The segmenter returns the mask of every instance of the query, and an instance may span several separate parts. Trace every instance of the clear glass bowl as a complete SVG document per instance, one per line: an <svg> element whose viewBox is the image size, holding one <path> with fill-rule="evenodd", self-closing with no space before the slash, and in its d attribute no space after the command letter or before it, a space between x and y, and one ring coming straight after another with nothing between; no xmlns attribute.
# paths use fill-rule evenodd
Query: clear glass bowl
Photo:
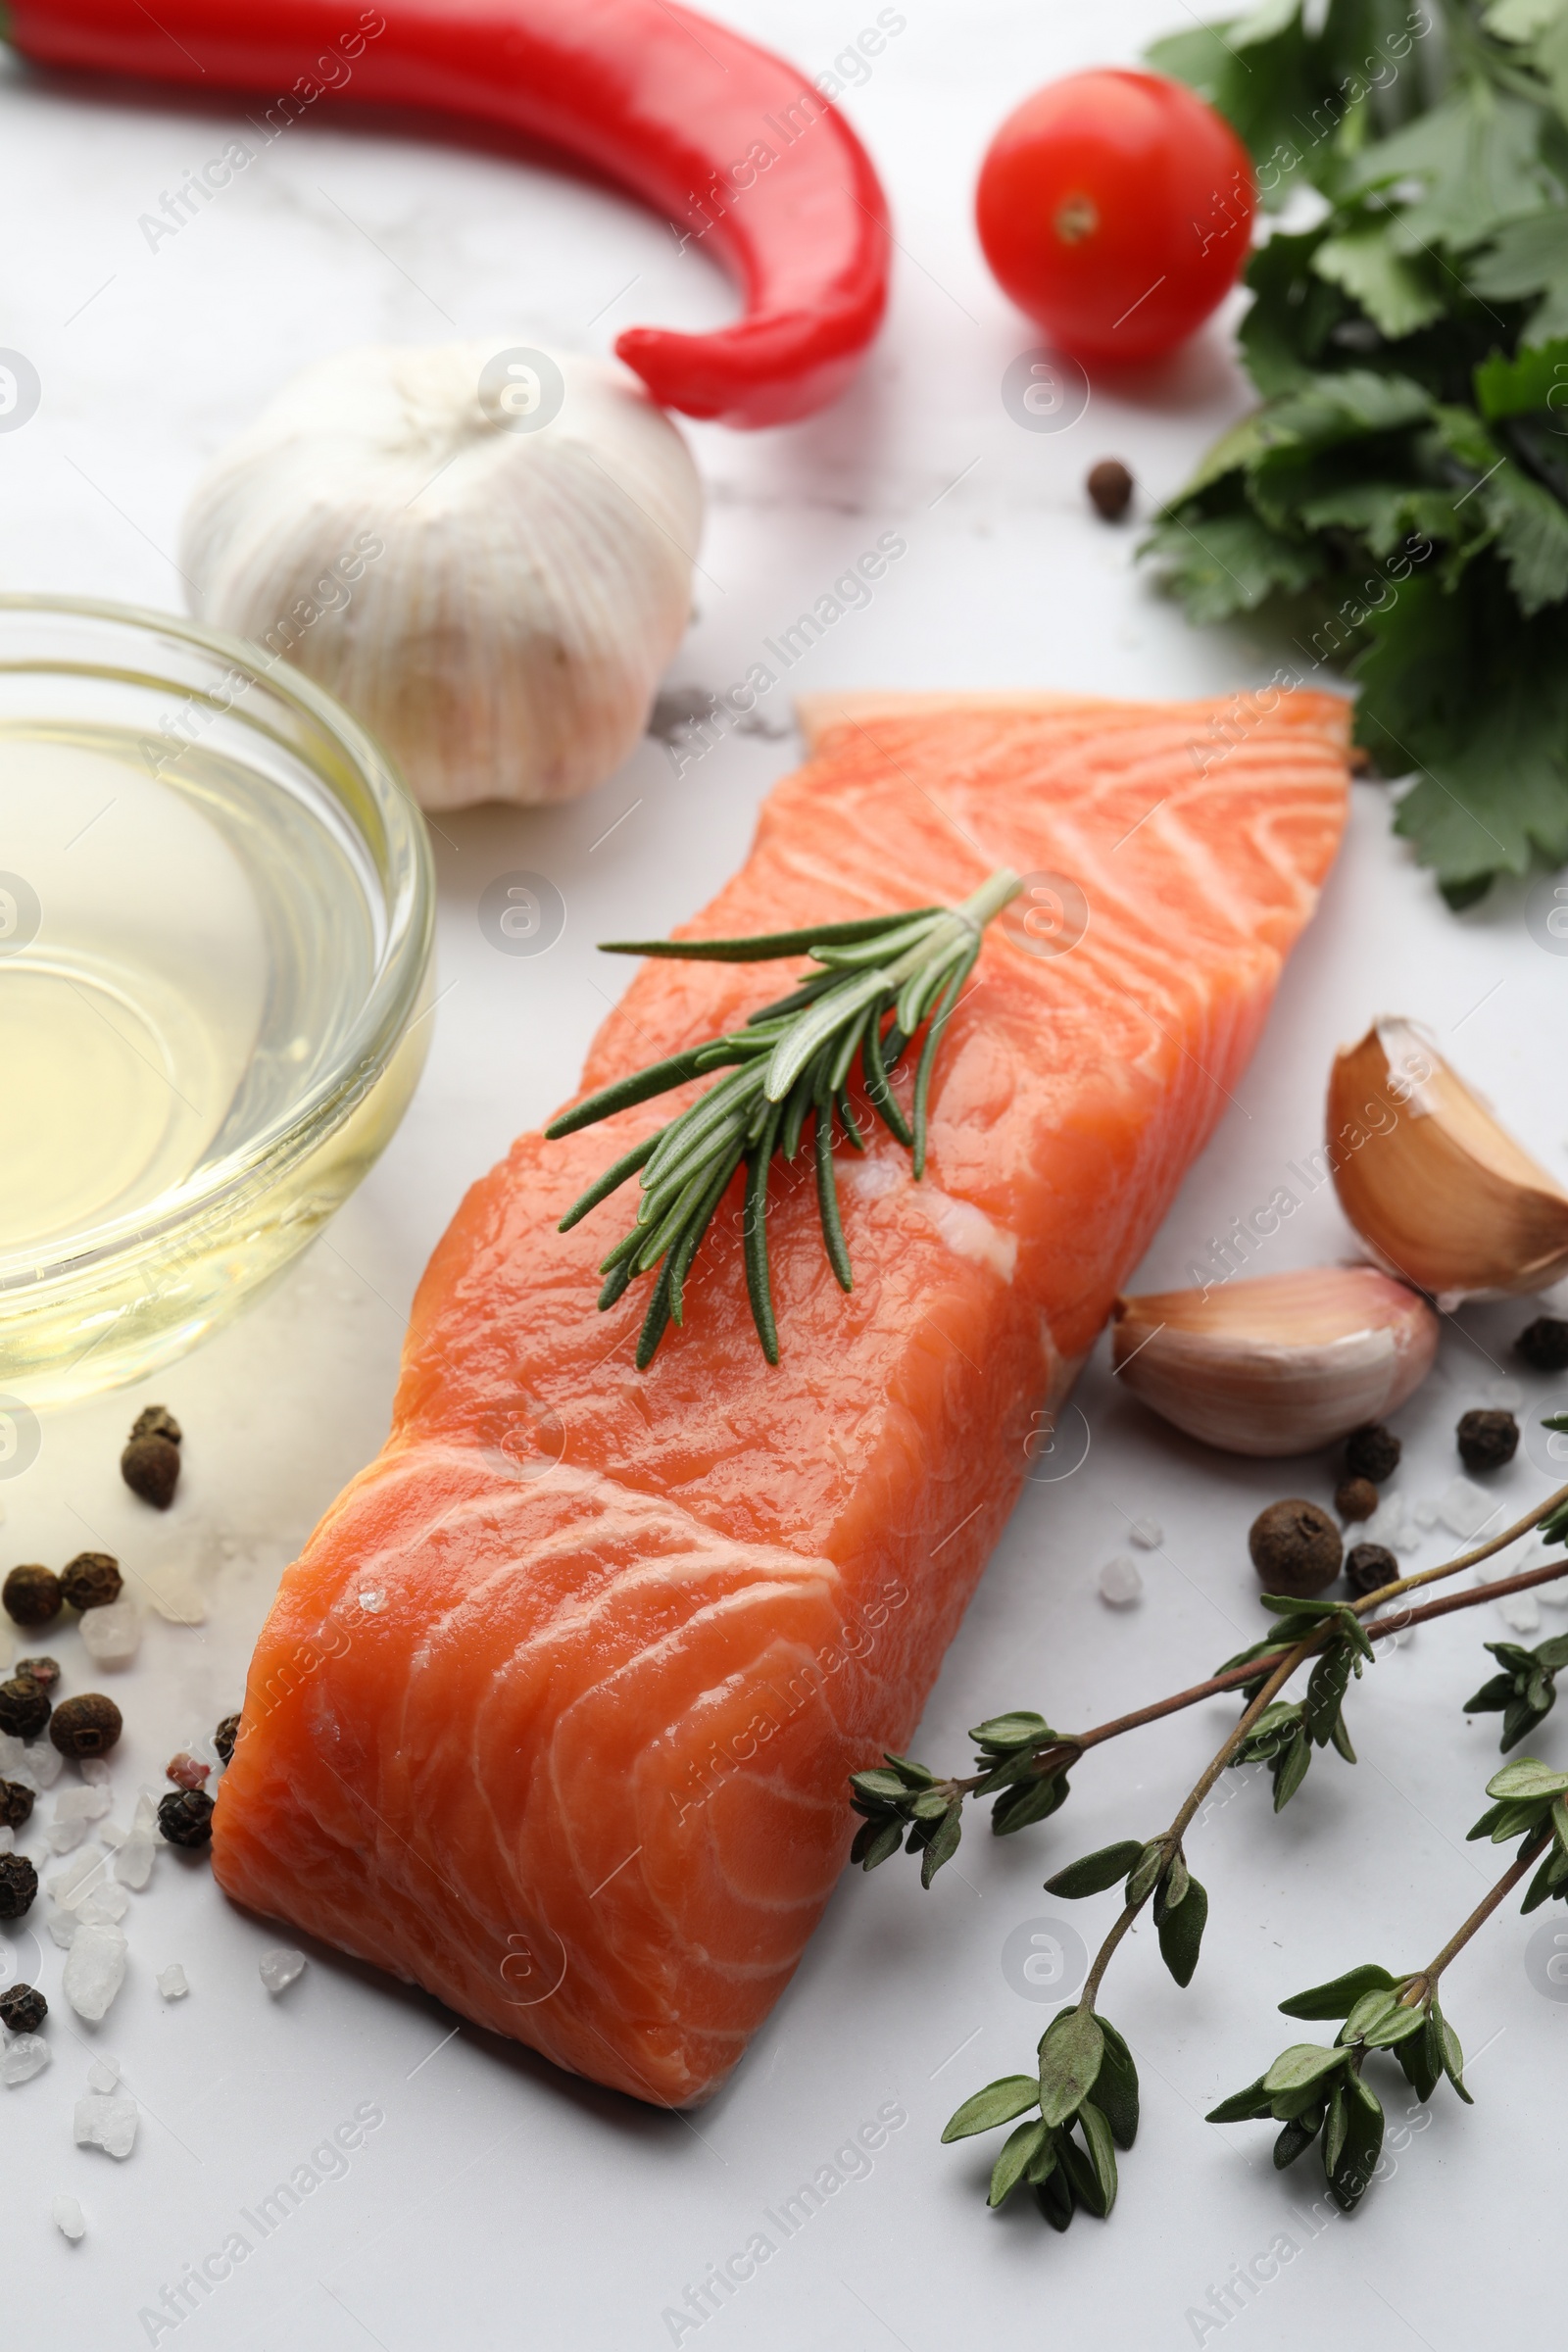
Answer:
<svg viewBox="0 0 1568 2352"><path fill-rule="evenodd" d="M21 1467L33 1407L138 1379L187 1349L262 1292L334 1213L382 1151L410 1099L426 1048L434 883L423 821L384 754L332 697L258 649L155 612L73 600L1 596L0 601L0 1458Z"/></svg>

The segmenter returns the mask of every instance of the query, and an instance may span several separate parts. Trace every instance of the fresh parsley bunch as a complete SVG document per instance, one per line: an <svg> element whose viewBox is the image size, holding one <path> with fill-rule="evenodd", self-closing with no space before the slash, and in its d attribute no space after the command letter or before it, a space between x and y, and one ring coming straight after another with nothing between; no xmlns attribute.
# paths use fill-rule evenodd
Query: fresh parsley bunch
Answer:
<svg viewBox="0 0 1568 2352"><path fill-rule="evenodd" d="M1385 775L1414 777L1395 818L1455 908L1482 897L1495 875L1568 860L1568 0L1268 0L1247 18L1160 41L1150 62L1199 88L1234 124L1252 152L1263 203L1291 213L1253 255L1246 276L1255 298L1241 327L1242 354L1263 404L1222 438L1158 520L1149 546L1195 620L1276 607L1296 643L1281 679L1304 683L1325 663L1345 663L1360 685L1355 734Z"/></svg>

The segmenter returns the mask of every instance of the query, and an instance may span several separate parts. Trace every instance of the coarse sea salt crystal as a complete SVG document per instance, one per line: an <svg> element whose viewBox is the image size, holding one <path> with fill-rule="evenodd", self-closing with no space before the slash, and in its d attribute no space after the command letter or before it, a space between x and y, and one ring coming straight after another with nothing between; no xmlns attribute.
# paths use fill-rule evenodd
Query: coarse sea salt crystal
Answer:
<svg viewBox="0 0 1568 2352"><path fill-rule="evenodd" d="M71 1852L81 1843L91 1823L108 1813L110 1798L107 1789L90 1785L63 1788L57 1796L53 1818L46 1834L46 1840L52 1851L59 1853Z"/></svg>
<svg viewBox="0 0 1568 2352"><path fill-rule="evenodd" d="M157 1988L166 2001L180 1998L188 1994L189 1985L185 1971L179 1963L173 1963L158 1972L156 1979Z"/></svg>
<svg viewBox="0 0 1568 2352"><path fill-rule="evenodd" d="M52 2051L48 2042L40 2035L33 2034L22 2034L9 2037L0 2057L0 2079L7 2086L14 2086L29 2080L44 2070L51 2062Z"/></svg>
<svg viewBox="0 0 1568 2352"><path fill-rule="evenodd" d="M90 1757L81 1760L78 1765L81 1780L90 1786L107 1787L111 1780L111 1769L107 1761L100 1757Z"/></svg>
<svg viewBox="0 0 1568 2352"><path fill-rule="evenodd" d="M1124 1555L1117 1555L1103 1565L1098 1573L1097 1584L1102 1597L1111 1606L1124 1607L1137 1603L1143 1596L1143 1578L1135 1562Z"/></svg>
<svg viewBox="0 0 1568 2352"><path fill-rule="evenodd" d="M139 1793L130 1828L116 1856L115 1877L122 1884L138 1890L146 1886L151 1874L159 1840L157 1825L157 1800L153 1791L143 1787Z"/></svg>
<svg viewBox="0 0 1568 2352"><path fill-rule="evenodd" d="M93 1662L100 1667L110 1668L127 1665L136 1657L141 1638L141 1618L135 1602L120 1600L85 1612L80 1619L81 1639Z"/></svg>
<svg viewBox="0 0 1568 2352"><path fill-rule="evenodd" d="M45 1883L47 1891L59 1902L73 1908L79 1902L104 1867L105 1855L94 1846L84 1851L65 1870L57 1873Z"/></svg>
<svg viewBox="0 0 1568 2352"><path fill-rule="evenodd" d="M54 1786L64 1765L64 1755L47 1740L32 1742L25 1750L25 1769L33 1775L32 1784L39 1790L46 1790Z"/></svg>
<svg viewBox="0 0 1568 2352"><path fill-rule="evenodd" d="M88 2072L87 2082L90 2091L105 2094L113 2093L118 2089L121 2078L120 2061L109 2053L96 2056Z"/></svg>
<svg viewBox="0 0 1568 2352"><path fill-rule="evenodd" d="M283 1991L301 1976L307 1964L306 1955L301 1951L288 1947L274 1947L262 1954L259 1963L259 1971L263 1984L269 1992L275 1995Z"/></svg>
<svg viewBox="0 0 1568 2352"><path fill-rule="evenodd" d="M52 1939L61 1947L68 1950L74 1937L79 1923L74 1911L57 1905L52 1907L47 1919L47 1927Z"/></svg>
<svg viewBox="0 0 1568 2352"><path fill-rule="evenodd" d="M1417 1525L1423 1530L1429 1532L1435 1529L1439 1523L1440 1509L1438 1501L1431 1497L1420 1497L1412 1506L1413 1516Z"/></svg>
<svg viewBox="0 0 1568 2352"><path fill-rule="evenodd" d="M127 1940L122 1929L113 1923L80 1923L71 1944L63 1974L63 1990L76 2014L94 2022L104 2017L120 1989L125 1974Z"/></svg>
<svg viewBox="0 0 1568 2352"><path fill-rule="evenodd" d="M75 2242L84 2237L86 2225L80 2203L74 2196L61 2192L52 2201L51 2214L56 2226L67 2239Z"/></svg>
<svg viewBox="0 0 1568 2352"><path fill-rule="evenodd" d="M1357 1541L1379 1544L1396 1551L1408 1554L1419 1549L1423 1539L1422 1532L1409 1516L1403 1497L1396 1494L1385 1497L1371 1519L1357 1531Z"/></svg>
<svg viewBox="0 0 1568 2352"><path fill-rule="evenodd" d="M99 2147L112 2157L122 2160L129 2156L134 2145L138 2121L138 2112L135 2102L127 2096L90 2093L75 2101L73 2137L77 2145Z"/></svg>
<svg viewBox="0 0 1568 2352"><path fill-rule="evenodd" d="M1131 1542L1143 1549L1157 1549L1163 1543L1163 1532L1159 1522L1146 1517L1131 1522L1128 1533Z"/></svg>
<svg viewBox="0 0 1568 2352"><path fill-rule="evenodd" d="M1540 1612L1534 1592L1521 1592L1509 1595L1498 1604L1503 1620L1513 1631L1523 1634L1533 1633L1539 1629L1541 1622Z"/></svg>
<svg viewBox="0 0 1568 2352"><path fill-rule="evenodd" d="M155 1840L139 1837L133 1832L116 1853L114 1868L116 1881L137 1891L146 1887L151 1875L156 1855Z"/></svg>
<svg viewBox="0 0 1568 2352"><path fill-rule="evenodd" d="M1440 1499L1438 1508L1441 1524L1458 1539L1473 1539L1495 1513L1497 1507L1485 1492L1468 1480L1457 1476L1450 1483Z"/></svg>

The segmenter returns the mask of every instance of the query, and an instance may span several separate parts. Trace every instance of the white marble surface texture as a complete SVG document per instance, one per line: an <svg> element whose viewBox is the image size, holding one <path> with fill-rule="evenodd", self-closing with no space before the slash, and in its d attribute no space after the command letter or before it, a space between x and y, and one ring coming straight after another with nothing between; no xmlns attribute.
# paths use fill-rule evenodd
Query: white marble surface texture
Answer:
<svg viewBox="0 0 1568 2352"><path fill-rule="evenodd" d="M1027 2065L1048 2013L1005 1954L1060 1924L1091 1937L1110 1920L1110 1897L1069 1911L1040 1882L1072 1854L1161 1823L1229 1719L1217 1703L1119 1743L1084 1770L1061 1822L1000 1845L974 1834L928 1896L906 1864L845 1882L790 1990L728 2089L690 2121L643 2111L463 2026L423 1996L318 1948L301 1980L271 1999L257 1965L279 1932L226 1907L201 1862L168 1851L129 1907L126 1984L100 2028L71 2016L38 1902L53 2067L0 2096L6 2184L1 2334L14 2346L224 2346L227 2352L434 2352L461 2345L649 2352L675 2341L757 2352L993 2352L1002 2345L1417 2348L1452 2352L1508 2322L1521 2342L1549 2341L1567 2164L1559 2116L1568 2011L1528 1959L1542 1927L1503 1915L1455 1968L1449 1995L1479 2104L1396 2119L1390 2170L1351 2223L1313 2218L1310 2166L1276 2177L1265 2127L1209 2128L1201 2115L1291 2038L1276 2001L1363 1958L1414 1966L1481 1895L1495 1857L1463 1839L1495 1760L1495 1722L1460 1712L1505 1627L1492 1605L1416 1634L1353 1696L1358 1769L1326 1759L1279 1823L1257 1785L1226 1786L1193 1843L1214 1905L1203 1966L1181 1994L1138 1935L1104 1996L1144 2068L1145 2119L1113 2221L1054 2236L1028 2211L985 2213L982 2153L936 2144L946 2115L977 2083ZM1021 431L999 397L1004 370L1038 338L990 283L970 225L971 181L990 129L1031 86L1081 64L1130 60L1179 4L909 0L907 23L847 103L888 180L900 246L891 320L862 377L832 414L757 437L693 429L710 502L697 614L669 683L718 688L883 530L903 532L909 554L762 707L770 732L733 738L681 774L654 739L583 804L540 814L489 808L440 820L440 999L431 1062L406 1122L372 1178L275 1298L157 1384L189 1432L177 1507L155 1522L117 1479L125 1397L51 1419L37 1466L1 1490L0 1560L60 1560L87 1544L120 1552L140 1588L200 1592L204 1623L154 1621L119 1690L129 1726L113 1770L117 1817L232 1704L279 1569L383 1432L412 1288L466 1185L565 1094L621 976L595 959L596 937L662 930L702 902L743 856L760 794L794 762L788 689L835 684L1074 686L1132 696L1215 691L1265 677L1275 658L1259 631L1193 632L1134 565L1136 531L1100 524L1080 489L1094 458L1123 456L1146 513L1247 399L1219 326L1058 434ZM303 122L176 237L148 251L137 218L241 123L240 104L37 77L0 72L0 342L29 355L44 386L36 418L0 442L0 584L179 606L178 516L197 468L296 367L348 341L483 336L605 348L627 322L720 320L734 298L704 258L616 194L397 122ZM918 1752L956 1761L966 1725L1006 1704L1092 1722L1200 1674L1258 1631L1245 1529L1281 1488L1327 1494L1327 1462L1281 1468L1203 1454L1111 1390L1101 1351L1079 1388L1086 1459L1026 1492L932 1696ZM1262 1048L1152 1249L1139 1287L1179 1282L1191 1255L1319 1142L1328 1057L1382 1008L1418 1013L1550 1169L1568 1174L1564 964L1532 942L1516 889L1455 919L1388 833L1386 791L1364 785L1320 915L1291 965ZM1406 1495L1438 1496L1454 1473L1453 1418L1518 1376L1505 1351L1523 1312L1487 1307L1448 1323L1437 1376L1403 1415ZM698 2330L664 2317L871 2118L907 2118ZM568 908L564 937L536 959L496 954L475 920L484 885L518 866L548 873ZM816 72L875 14L854 0L727 0L723 13ZM117 2056L141 2128L123 2164L72 2143L72 2108L102 2049ZM1348 1237L1325 1186L1270 1245L1278 1267L1334 1256ZM1107 1609L1095 1581L1141 1517L1159 1523L1137 1607ZM175 2326L143 2317L238 2230L251 2249ZM1551 1465L1522 1457L1494 1483L1499 1504L1544 1493ZM299 2201L265 2232L243 2218L292 2178ZM50 2219L58 2194L80 2198L87 2235L73 2245ZM74 1688L89 1670L70 1632L55 1643ZM190 1997L164 2001L154 1976L178 1960ZM1533 1744L1561 1757L1568 1732L1553 1719Z"/></svg>

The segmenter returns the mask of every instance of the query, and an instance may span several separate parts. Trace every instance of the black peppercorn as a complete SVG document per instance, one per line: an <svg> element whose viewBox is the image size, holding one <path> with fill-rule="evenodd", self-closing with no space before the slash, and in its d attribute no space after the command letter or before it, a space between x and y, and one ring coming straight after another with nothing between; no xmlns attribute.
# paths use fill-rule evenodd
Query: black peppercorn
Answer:
<svg viewBox="0 0 1568 2352"><path fill-rule="evenodd" d="M0 1781L0 1823L5 1823L6 1830L17 1830L33 1816L33 1791L20 1781Z"/></svg>
<svg viewBox="0 0 1568 2352"><path fill-rule="evenodd" d="M1520 1333L1514 1344L1515 1353L1532 1369L1545 1373L1555 1373L1568 1369L1568 1321L1541 1316Z"/></svg>
<svg viewBox="0 0 1568 2352"><path fill-rule="evenodd" d="M129 1434L130 1440L135 1441L150 1436L159 1436L177 1446L181 1444L182 1432L177 1421L168 1408L160 1404L153 1404L143 1408L134 1421Z"/></svg>
<svg viewBox="0 0 1568 2352"><path fill-rule="evenodd" d="M123 1583L118 1560L106 1553L82 1552L72 1559L61 1573L61 1586L65 1600L79 1612L111 1604L119 1598Z"/></svg>
<svg viewBox="0 0 1568 2352"><path fill-rule="evenodd" d="M0 1730L24 1740L38 1734L50 1719L51 1703L46 1692L28 1677L20 1674L0 1684Z"/></svg>
<svg viewBox="0 0 1568 2352"><path fill-rule="evenodd" d="M1365 1479L1378 1486L1391 1477L1398 1465L1402 1448L1400 1440L1380 1423L1371 1423L1352 1431L1346 1442L1345 1463L1348 1476Z"/></svg>
<svg viewBox="0 0 1568 2352"><path fill-rule="evenodd" d="M50 1738L59 1752L70 1757L81 1758L105 1755L118 1743L123 1724L120 1710L114 1701L102 1693L86 1693L65 1700L54 1713L50 1728Z"/></svg>
<svg viewBox="0 0 1568 2352"><path fill-rule="evenodd" d="M1086 490L1091 502L1102 518L1110 521L1120 520L1127 511L1134 493L1134 480L1123 462L1109 459L1097 463L1086 477Z"/></svg>
<svg viewBox="0 0 1568 2352"><path fill-rule="evenodd" d="M16 1567L8 1574L0 1591L0 1600L15 1623L26 1627L41 1625L58 1616L62 1603L60 1581L51 1570L41 1565L27 1564Z"/></svg>
<svg viewBox="0 0 1568 2352"><path fill-rule="evenodd" d="M1471 1471L1486 1472L1502 1467L1514 1457L1519 1439L1518 1425L1510 1412L1495 1410L1471 1410L1462 1415L1457 1426L1457 1446L1465 1467Z"/></svg>
<svg viewBox="0 0 1568 2352"><path fill-rule="evenodd" d="M1362 1597L1399 1580L1399 1567L1395 1555L1384 1545L1363 1542L1351 1547L1346 1561L1346 1578L1355 1597Z"/></svg>
<svg viewBox="0 0 1568 2352"><path fill-rule="evenodd" d="M31 1816L34 1804L34 1791L21 1783L0 1779L0 1823L14 1830L22 1828Z"/></svg>
<svg viewBox="0 0 1568 2352"><path fill-rule="evenodd" d="M0 1993L0 2023L13 2033L35 2033L47 2017L48 2003L43 1993L34 1986L19 1983Z"/></svg>
<svg viewBox="0 0 1568 2352"><path fill-rule="evenodd" d="M182 1790L164 1796L158 1807L159 1826L165 1838L175 1845L192 1848L207 1844L211 1838L211 1823L216 1801L202 1790Z"/></svg>
<svg viewBox="0 0 1568 2352"><path fill-rule="evenodd" d="M181 1455L179 1446L167 1437L156 1433L132 1439L123 1449L121 1459L122 1477L132 1492L159 1510L167 1509L172 1500L180 1470Z"/></svg>
<svg viewBox="0 0 1568 2352"><path fill-rule="evenodd" d="M221 1719L214 1733L214 1745L220 1762L225 1766L231 1761L240 1727L240 1715L234 1712Z"/></svg>
<svg viewBox="0 0 1568 2352"><path fill-rule="evenodd" d="M1343 1550L1341 1536L1331 1517L1317 1505L1301 1498L1286 1498L1267 1507L1254 1521L1249 1535L1250 1556L1266 1591L1297 1597L1314 1596L1334 1581L1340 1572Z"/></svg>
<svg viewBox="0 0 1568 2352"><path fill-rule="evenodd" d="M52 1690L59 1683L61 1670L58 1663L52 1656L38 1655L18 1660L13 1670L18 1677L26 1677L45 1690Z"/></svg>
<svg viewBox="0 0 1568 2352"><path fill-rule="evenodd" d="M1379 1496L1376 1486L1364 1476L1349 1476L1341 1481L1334 1497L1335 1507L1342 1520L1355 1523L1369 1519L1378 1508Z"/></svg>
<svg viewBox="0 0 1568 2352"><path fill-rule="evenodd" d="M13 1853L0 1856L0 1919L20 1918L29 1910L37 1894L38 1883L33 1865L24 1856Z"/></svg>

